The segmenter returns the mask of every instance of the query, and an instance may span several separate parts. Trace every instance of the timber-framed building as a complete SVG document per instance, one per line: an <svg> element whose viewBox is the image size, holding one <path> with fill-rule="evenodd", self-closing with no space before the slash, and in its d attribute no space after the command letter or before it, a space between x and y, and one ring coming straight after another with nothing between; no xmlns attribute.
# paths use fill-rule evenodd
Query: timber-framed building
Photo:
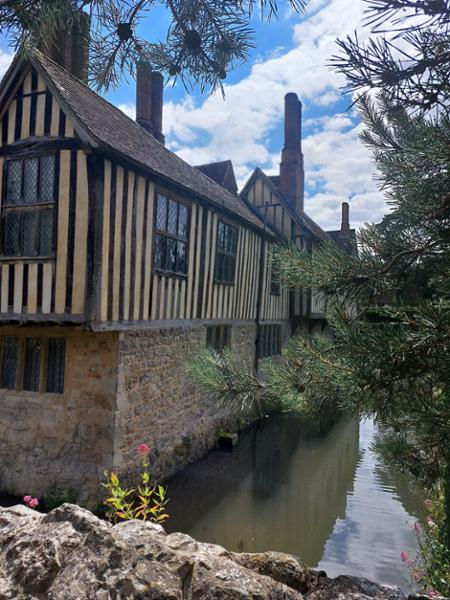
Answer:
<svg viewBox="0 0 450 600"><path fill-rule="evenodd" d="M78 39L63 51L54 51L52 58L39 52L15 58L0 87L0 186L1 200L0 267L0 489L14 493L42 494L73 489L81 499L98 495L98 483L105 469L132 469L136 445L144 441L152 445L156 471L166 476L211 446L218 426L235 427L238 417L219 409L184 378L185 361L207 343L219 351L228 344L249 361L280 353L281 346L296 328L310 331L323 325L322 309L313 296L283 289L271 268L270 249L281 238L311 248L327 239L346 245L352 236L346 206L341 231L326 233L303 212L303 164L300 128L301 106L295 94L286 95L285 143L279 177L269 177L257 168L239 197L231 161L193 168L165 147L162 129L163 78L142 63L137 71L137 119L133 121L85 85L86 67Z"/></svg>

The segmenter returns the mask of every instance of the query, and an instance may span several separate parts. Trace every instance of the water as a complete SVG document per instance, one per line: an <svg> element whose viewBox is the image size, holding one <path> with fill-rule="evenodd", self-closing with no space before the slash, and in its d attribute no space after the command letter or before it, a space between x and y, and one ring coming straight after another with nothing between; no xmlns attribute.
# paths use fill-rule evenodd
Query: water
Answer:
<svg viewBox="0 0 450 600"><path fill-rule="evenodd" d="M220 544L231 550L254 552L273 550L298 555L306 564L326 570L330 576L346 573L366 577L378 582L400 586L405 591L409 589L407 567L400 561L400 551L415 549L415 536L411 527L418 513L419 503L407 480L384 465L370 448L377 431L372 422L341 421L324 436L312 435L293 418L277 417L268 419L242 434L237 448L231 453L215 451L188 467L169 481L170 519L166 526L169 531L183 531L202 541Z"/></svg>

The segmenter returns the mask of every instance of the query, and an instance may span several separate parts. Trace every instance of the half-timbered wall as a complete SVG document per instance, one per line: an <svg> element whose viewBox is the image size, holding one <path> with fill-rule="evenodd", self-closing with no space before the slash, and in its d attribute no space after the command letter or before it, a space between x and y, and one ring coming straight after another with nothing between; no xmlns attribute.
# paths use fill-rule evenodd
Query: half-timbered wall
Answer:
<svg viewBox="0 0 450 600"><path fill-rule="evenodd" d="M40 149L36 147L25 152L21 142L38 141L40 137L74 138L75 134L72 121L65 114L41 77L35 70L30 68L14 86L10 102L6 104L0 117L0 134L2 154L0 158L0 188L2 204L2 221L0 267L0 311L3 316L23 314L46 318L56 314L60 319L81 319L85 310L88 203L88 183L86 156L81 149ZM6 189L6 163L12 159L42 156L49 153L55 155L53 252L46 257L5 256L5 235L4 212Z"/></svg>
<svg viewBox="0 0 450 600"><path fill-rule="evenodd" d="M82 146L71 120L65 113L41 76L30 66L10 88L10 99L0 115L0 137L2 141L0 161L0 183L3 216L5 203L7 161L19 157L23 159L51 152L55 157L55 176L53 252L48 256L6 256L3 238L0 259L0 310L3 319L26 314L35 319L90 320L102 323L193 320L288 320L288 292L270 294L270 268L266 242L261 234L193 199L180 198L161 187L151 179L121 163L92 155ZM186 266L186 273L176 274L154 269L156 200L158 192L182 203L189 208ZM228 282L218 281L216 270L217 234L219 220L230 224L237 232L234 279ZM289 237L291 229L291 218L282 206L277 206L269 188L256 195L267 208L267 216ZM47 138L45 149L39 145L39 138ZM263 264L262 280L259 274Z"/></svg>
<svg viewBox="0 0 450 600"><path fill-rule="evenodd" d="M157 194L162 193L178 202L178 196L161 188L152 181L108 160L104 164L101 255L100 294L98 321L114 321L220 320L256 320L257 311L262 236L248 228L230 221L238 232L235 274L233 283L216 282L215 273L218 222L223 216L205 206L183 200L189 209L187 274L179 275L157 270L153 265L155 237L155 206ZM264 300L264 319L288 319L288 303L286 291L276 297L270 294L270 268L265 257Z"/></svg>
<svg viewBox="0 0 450 600"><path fill-rule="evenodd" d="M238 230L238 241L236 257L236 270L233 284L217 282L214 277L217 242L217 230L219 214L209 211L207 220L206 235L205 275L203 289L203 297L202 308L199 316L204 319L229 319L252 320L256 318L258 284L259 270L259 262L261 247L261 237L248 229L240 226Z"/></svg>
<svg viewBox="0 0 450 600"><path fill-rule="evenodd" d="M262 301L260 319L262 321L266 321L288 320L290 315L290 290L281 284L279 292L275 294L271 292L272 264L270 250L270 245L266 242L264 242L265 249L264 254L264 269L265 277L263 278L262 293Z"/></svg>
<svg viewBox="0 0 450 600"><path fill-rule="evenodd" d="M98 294L99 298L97 319L104 321L131 321L145 320L149 318L149 298L152 254L152 234L154 185L143 177L123 167L106 160L104 164L103 198L102 207L101 231L95 233L101 238L100 251L101 256Z"/></svg>

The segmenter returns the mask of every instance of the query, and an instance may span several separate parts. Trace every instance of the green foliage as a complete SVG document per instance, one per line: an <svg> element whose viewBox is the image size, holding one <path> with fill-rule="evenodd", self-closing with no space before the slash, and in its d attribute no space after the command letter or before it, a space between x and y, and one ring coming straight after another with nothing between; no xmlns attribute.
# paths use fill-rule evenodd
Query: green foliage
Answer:
<svg viewBox="0 0 450 600"><path fill-rule="evenodd" d="M336 368L332 361L325 360L320 368L315 359L318 354L318 349L327 347L331 342L325 337L314 337L308 342L301 338L292 338L289 343L283 350L283 360L275 359L265 359L262 364L263 375L259 378L252 365L243 361L241 356L227 348L220 354L209 348L204 349L188 363L186 368L188 376L203 389L211 393L218 406L234 407L236 412L241 412L245 415L255 411L261 416L267 412L287 412L294 413L306 420L312 419L318 423L329 421L330 416L335 417L339 411L337 400L346 372ZM327 374L324 379L325 369Z"/></svg>
<svg viewBox="0 0 450 600"><path fill-rule="evenodd" d="M203 389L213 393L219 405L233 405L244 413L250 412L256 409L261 415L263 410L261 395L264 385L255 375L251 364L242 360L227 347L220 354L210 348L204 348L195 358L187 363L186 368L187 375Z"/></svg>
<svg viewBox="0 0 450 600"><path fill-rule="evenodd" d="M82 11L89 14L91 22L90 57L90 81L95 88L102 90L117 86L122 76L129 74L134 75L137 61L148 60L154 68L175 79L179 78L188 89L197 84L203 89L221 87L229 71L246 60L250 50L254 45L254 34L251 22L255 8L261 8L261 17L268 20L277 15L278 7L276 0L229 0L225 3L221 0L163 0L158 3L148 0L38 0L25 2L21 0L3 0L0 4L0 33L5 36L17 47L31 39L32 43L42 48L58 30L69 36L73 24L77 22ZM161 4L166 13L168 25L166 38L158 39L147 16L158 9ZM286 0L285 5L299 12L304 10L307 0ZM156 12L157 19L162 17Z"/></svg>
<svg viewBox="0 0 450 600"><path fill-rule="evenodd" d="M445 112L428 119L391 105L385 94L375 101L362 100L357 105L366 127L361 139L372 149L378 171L378 178L392 210L380 224L364 226L358 235L359 255L347 256L337 247L326 244L311 255L292 248L281 248L278 253L281 274L289 284L322 291L328 298L328 320L334 331L334 340L329 348L318 350L318 366L326 359L349 374L347 382L343 380L341 406L373 416L391 431L382 448L394 460L428 485L443 484L446 517L442 520L446 542L450 547L450 368L450 288L449 281L450 259L450 122Z"/></svg>
<svg viewBox="0 0 450 600"><path fill-rule="evenodd" d="M374 22L406 25L397 31L398 37L410 36L411 55L398 61L388 38L362 47L355 39L340 44L345 54L338 66L348 77L350 89L368 89L380 84L381 92L361 96L355 104L365 126L361 139L371 150L377 169L377 180L391 210L381 222L362 227L357 237L358 252L348 253L335 244L324 244L311 253L283 243L276 251L278 269L285 284L325 295L328 321L333 331L333 338L319 336L304 340L294 339L283 353L285 363L268 363L266 380L258 392L272 406L320 414L324 402L336 402L342 410L371 416L390 433L379 447L392 461L418 478L431 490L438 486L442 495L442 513L436 524L436 539L427 531L428 558L423 558L429 585L442 591L434 574L446 572L450 544L450 136L448 79L450 36L449 3L379 0L368 0L374 11ZM399 13L400 9L413 7L420 22L413 34L407 23L410 13ZM233 395L232 372L221 383ZM206 381L220 375L220 364L204 376ZM245 393L245 380L241 380L240 393Z"/></svg>
<svg viewBox="0 0 450 600"><path fill-rule="evenodd" d="M427 514L423 521L422 528L417 524L415 528L417 534L419 549L414 560L410 560L404 555L404 560L410 561L412 579L418 590L432 596L439 595L445 597L450 597L450 552L442 536L445 523L444 496L438 485L433 491L430 498L426 502Z"/></svg>
<svg viewBox="0 0 450 600"><path fill-rule="evenodd" d="M123 487L117 474L105 471L106 483L101 484L106 488L108 495L104 502L106 509L106 517L115 523L121 520L148 520L157 523L164 523L169 517L165 508L168 501L166 497L166 490L163 485L152 484L149 472L148 447L143 443L138 449L138 453L142 460L141 484L135 489Z"/></svg>
<svg viewBox="0 0 450 600"><path fill-rule="evenodd" d="M450 3L446 0L365 0L367 7L366 22L376 35L369 38L366 43L361 43L356 33L338 41L340 53L333 57L331 64L346 76L348 92L363 94L374 88L382 89L393 103L421 112L434 111L436 107L449 109L450 103L450 89L447 83L450 75L450 44L449 40L450 26Z"/></svg>

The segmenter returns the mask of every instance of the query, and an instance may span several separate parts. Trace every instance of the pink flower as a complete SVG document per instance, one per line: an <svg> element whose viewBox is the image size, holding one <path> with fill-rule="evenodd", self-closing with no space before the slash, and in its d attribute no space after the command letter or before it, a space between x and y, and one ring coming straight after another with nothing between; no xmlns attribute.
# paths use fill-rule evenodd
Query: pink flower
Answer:
<svg viewBox="0 0 450 600"><path fill-rule="evenodd" d="M32 496L30 495L26 495L23 497L23 501L28 505L31 500L32 500Z"/></svg>
<svg viewBox="0 0 450 600"><path fill-rule="evenodd" d="M409 560L409 556L408 552L403 551L400 553L400 557L402 561L403 562L407 562Z"/></svg>
<svg viewBox="0 0 450 600"><path fill-rule="evenodd" d="M429 527L435 527L436 525L434 521L433 521L431 517L427 517L427 523Z"/></svg>
<svg viewBox="0 0 450 600"><path fill-rule="evenodd" d="M137 452L140 457L147 457L150 452L150 447L145 443L141 443L137 448Z"/></svg>
<svg viewBox="0 0 450 600"><path fill-rule="evenodd" d="M437 592L433 589L429 589L427 592L430 597L437 597L439 596L438 592Z"/></svg>
<svg viewBox="0 0 450 600"><path fill-rule="evenodd" d="M39 500L36 498L31 498L29 502L28 501L28 506L31 508L36 508L39 504Z"/></svg>

